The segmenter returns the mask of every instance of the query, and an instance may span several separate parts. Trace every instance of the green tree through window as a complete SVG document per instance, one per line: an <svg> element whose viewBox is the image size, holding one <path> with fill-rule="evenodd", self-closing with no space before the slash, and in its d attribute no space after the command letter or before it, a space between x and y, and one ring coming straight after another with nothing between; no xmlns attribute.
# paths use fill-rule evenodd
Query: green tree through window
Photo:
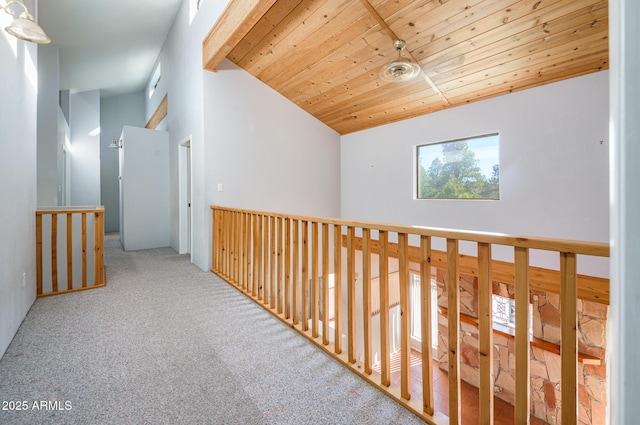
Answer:
<svg viewBox="0 0 640 425"><path fill-rule="evenodd" d="M418 146L418 199L499 199L498 138L496 134L471 139L459 140L439 144Z"/></svg>

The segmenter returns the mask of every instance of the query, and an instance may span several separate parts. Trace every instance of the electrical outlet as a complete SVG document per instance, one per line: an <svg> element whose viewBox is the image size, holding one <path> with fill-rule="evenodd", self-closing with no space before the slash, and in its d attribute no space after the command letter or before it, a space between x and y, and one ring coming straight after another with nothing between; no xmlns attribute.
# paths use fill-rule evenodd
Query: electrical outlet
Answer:
<svg viewBox="0 0 640 425"><path fill-rule="evenodd" d="M24 288L26 284L26 272L23 272L22 279L22 287Z"/></svg>

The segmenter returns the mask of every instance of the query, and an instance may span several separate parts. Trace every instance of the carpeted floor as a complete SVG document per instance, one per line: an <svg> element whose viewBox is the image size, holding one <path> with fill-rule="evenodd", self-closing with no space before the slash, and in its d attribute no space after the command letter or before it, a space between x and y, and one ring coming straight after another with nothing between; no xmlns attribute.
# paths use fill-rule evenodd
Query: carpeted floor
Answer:
<svg viewBox="0 0 640 425"><path fill-rule="evenodd" d="M108 235L105 244L107 284L105 288L37 300L0 363L0 424L402 424L423 423L418 418L356 376L219 278L190 264L188 256L182 256L167 248L130 252L121 249L116 235Z"/></svg>

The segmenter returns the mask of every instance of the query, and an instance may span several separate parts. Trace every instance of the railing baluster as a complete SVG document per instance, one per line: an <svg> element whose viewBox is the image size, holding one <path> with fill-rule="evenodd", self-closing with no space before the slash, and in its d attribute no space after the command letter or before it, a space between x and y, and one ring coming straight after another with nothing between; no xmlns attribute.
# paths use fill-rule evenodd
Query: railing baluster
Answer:
<svg viewBox="0 0 640 425"><path fill-rule="evenodd" d="M72 223L72 214L67 212L66 217L66 227L67 261L67 289L70 290L73 288L73 246Z"/></svg>
<svg viewBox="0 0 640 425"><path fill-rule="evenodd" d="M94 286L103 284L104 271L103 266L104 226L103 222L104 212L95 212L94 214Z"/></svg>
<svg viewBox="0 0 640 425"><path fill-rule="evenodd" d="M292 222L293 228L293 260L292 283L292 312L293 324L296 325L299 323L299 289L300 285L299 280L300 279L299 274L300 251L299 242L299 221L295 218Z"/></svg>
<svg viewBox="0 0 640 425"><path fill-rule="evenodd" d="M362 228L362 258L363 278L362 282L363 292L363 326L364 348L364 373L368 375L372 373L372 312L371 289L371 261L370 232L370 228Z"/></svg>
<svg viewBox="0 0 640 425"><path fill-rule="evenodd" d="M479 356L480 370L479 393L479 421L481 425L494 425L494 387L493 354L492 303L491 245L486 243L478 243L478 303L479 335Z"/></svg>
<svg viewBox="0 0 640 425"><path fill-rule="evenodd" d="M578 405L577 400L578 394L577 321L577 262L575 253L561 252L560 257L561 288L560 295L561 319L561 408L562 425L573 425L577 423L578 413Z"/></svg>
<svg viewBox="0 0 640 425"><path fill-rule="evenodd" d="M233 280L236 286L240 288L241 284L240 276L241 264L241 213L237 211L234 215L233 242L234 248L234 259L233 276Z"/></svg>
<svg viewBox="0 0 640 425"><path fill-rule="evenodd" d="M449 373L449 416L451 425L456 425L461 424L461 401L460 366L460 342L459 338L460 320L459 313L460 309L459 286L458 259L458 240L454 239L447 239L447 260L448 276L447 281L448 303L448 351Z"/></svg>
<svg viewBox="0 0 640 425"><path fill-rule="evenodd" d="M82 288L87 287L87 278L88 280L87 271L87 218L86 213L82 213L81 221L82 241L81 243L82 247Z"/></svg>
<svg viewBox="0 0 640 425"><path fill-rule="evenodd" d="M347 325L348 347L348 360L351 364L356 362L356 294L355 259L355 229L353 226L349 226L347 232L347 301L348 305L347 310Z"/></svg>
<svg viewBox="0 0 640 425"><path fill-rule="evenodd" d="M36 218L36 273L37 291L37 295L41 295L43 292L43 246L42 235L43 231L42 226L42 215L37 213Z"/></svg>
<svg viewBox="0 0 640 425"><path fill-rule="evenodd" d="M309 234L308 225L308 221L304 220L302 223L302 280L302 315L301 319L302 325L302 330L306 331L308 330L309 310L309 287L308 264L308 232Z"/></svg>
<svg viewBox="0 0 640 425"><path fill-rule="evenodd" d="M259 257L260 235L258 228L258 214L252 214L252 259L253 259L252 263L253 269L251 287L251 293L253 298L257 298L258 294L259 280L259 274L260 266Z"/></svg>
<svg viewBox="0 0 640 425"><path fill-rule="evenodd" d="M284 314L286 319L291 319L291 246L291 220L287 217L285 220L285 228L284 265Z"/></svg>
<svg viewBox="0 0 640 425"><path fill-rule="evenodd" d="M269 289L270 285L269 272L269 268L271 251L269 249L269 216L265 215L263 218L263 270L262 289L262 299L264 304L267 305L269 302Z"/></svg>
<svg viewBox="0 0 640 425"><path fill-rule="evenodd" d="M225 225L224 232L225 230L224 241L226 247L225 254L225 259L224 276L228 279L230 279L230 274L232 253L232 249L230 237L231 231L231 217L232 213L228 211L225 215Z"/></svg>
<svg viewBox="0 0 640 425"><path fill-rule="evenodd" d="M52 284L52 292L58 292L58 282L57 259L57 227L58 221L56 213L52 214L51 229L51 262Z"/></svg>
<svg viewBox="0 0 640 425"><path fill-rule="evenodd" d="M390 386L390 350L389 327L389 304L388 281L388 232L380 230L379 233L379 282L380 304L380 351L381 385L386 387Z"/></svg>
<svg viewBox="0 0 640 425"><path fill-rule="evenodd" d="M237 212L233 211L230 215L229 239L230 251L231 257L230 258L229 277L232 283L237 284L236 272L237 260L237 246L236 242L237 224Z"/></svg>
<svg viewBox="0 0 640 425"><path fill-rule="evenodd" d="M217 241L220 250L217 256L217 270L219 274L223 275L225 254L226 250L224 238L224 220L226 212L222 210L218 211L217 224Z"/></svg>
<svg viewBox="0 0 640 425"><path fill-rule="evenodd" d="M237 224L237 212L233 211L230 215L229 238L230 254L230 258L229 277L232 283L237 284L236 274L237 256L236 234Z"/></svg>
<svg viewBox="0 0 640 425"><path fill-rule="evenodd" d="M236 269L236 283L239 288L242 288L243 272L243 242L244 240L242 235L243 225L243 213L238 211L236 219L236 250L237 254Z"/></svg>
<svg viewBox="0 0 640 425"><path fill-rule="evenodd" d="M336 354L342 354L342 226L336 224L334 227L334 333L334 348Z"/></svg>
<svg viewBox="0 0 640 425"><path fill-rule="evenodd" d="M244 213L243 220L243 236L244 240L243 245L244 245L243 252L243 270L244 268L243 277L243 281L242 288L245 293L249 293L249 286L251 279L251 215L248 213Z"/></svg>
<svg viewBox="0 0 640 425"><path fill-rule="evenodd" d="M401 319L400 317L401 325L400 335L401 349L401 397L407 400L411 398L410 386L411 378L410 370L411 366L410 327L410 319L411 315L410 308L409 281L408 241L408 235L405 233L398 233L399 265L399 280Z"/></svg>
<svg viewBox="0 0 640 425"><path fill-rule="evenodd" d="M327 223L323 223L322 226L322 325L323 345L329 345L329 267L329 227Z"/></svg>
<svg viewBox="0 0 640 425"><path fill-rule="evenodd" d="M263 269L263 246L264 242L263 237L263 223L264 217L261 215L257 215L257 233L256 244L257 248L256 273L256 286L255 290L257 299L262 301L263 293L264 280Z"/></svg>
<svg viewBox="0 0 640 425"><path fill-rule="evenodd" d="M283 267L282 263L283 259L283 221L282 217L277 217L277 256L276 260L277 264L277 281L276 300L277 312L282 315L283 311Z"/></svg>
<svg viewBox="0 0 640 425"><path fill-rule="evenodd" d="M276 293L277 289L276 274L276 259L277 255L276 240L276 219L273 215L270 218L270 278L269 293L270 307L272 310L276 308Z"/></svg>
<svg viewBox="0 0 640 425"><path fill-rule="evenodd" d="M318 337L319 333L318 327L319 325L319 282L318 259L318 222L314 221L312 223L312 235L311 239L312 243L311 249L312 255L312 262L311 297L311 308L312 330L312 337L314 338Z"/></svg>
<svg viewBox="0 0 640 425"><path fill-rule="evenodd" d="M219 229L220 225L219 221L220 210L214 208L213 211L211 221L212 230L211 241L212 246L216 249L212 249L211 258L212 269L215 273L219 273L219 255L221 248L219 238Z"/></svg>
<svg viewBox="0 0 640 425"><path fill-rule="evenodd" d="M431 304L432 300L431 287L431 237L427 236L421 236L420 249L420 271L421 293L421 333L422 365L423 399L423 411L429 415L433 415L435 406L434 400L433 377L433 363L432 342L433 338L431 326L432 311Z"/></svg>
<svg viewBox="0 0 640 425"><path fill-rule="evenodd" d="M530 354L529 329L529 253L527 248L515 247L514 259L515 263L515 293L516 327L515 343L516 347L516 375L515 384L516 396L514 413L516 423L521 424L529 424L530 420Z"/></svg>

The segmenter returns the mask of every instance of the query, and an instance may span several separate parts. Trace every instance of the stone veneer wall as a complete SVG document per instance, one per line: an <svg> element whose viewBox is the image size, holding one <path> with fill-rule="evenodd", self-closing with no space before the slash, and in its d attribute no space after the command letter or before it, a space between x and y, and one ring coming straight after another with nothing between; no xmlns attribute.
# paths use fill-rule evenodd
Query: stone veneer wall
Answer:
<svg viewBox="0 0 640 425"><path fill-rule="evenodd" d="M587 301L578 300L578 333L579 351L602 359L601 365L586 365L579 362L579 423L587 425L601 425L606 423L606 366L605 361L607 306ZM561 377L560 356L532 346L530 363L532 415L553 425L560 423L560 381ZM494 389L496 396L514 405L515 393L515 338L494 332ZM560 344L560 323L559 294L531 291L531 302L533 306L533 333L536 337L555 344ZM460 371L461 379L477 387L479 383L478 327L461 322ZM477 277L461 276L460 312L478 318ZM441 369L448 372L448 345L447 318L438 314L438 362ZM447 308L447 295L445 281L446 271L437 270L438 305ZM493 293L514 299L514 286L494 281Z"/></svg>

